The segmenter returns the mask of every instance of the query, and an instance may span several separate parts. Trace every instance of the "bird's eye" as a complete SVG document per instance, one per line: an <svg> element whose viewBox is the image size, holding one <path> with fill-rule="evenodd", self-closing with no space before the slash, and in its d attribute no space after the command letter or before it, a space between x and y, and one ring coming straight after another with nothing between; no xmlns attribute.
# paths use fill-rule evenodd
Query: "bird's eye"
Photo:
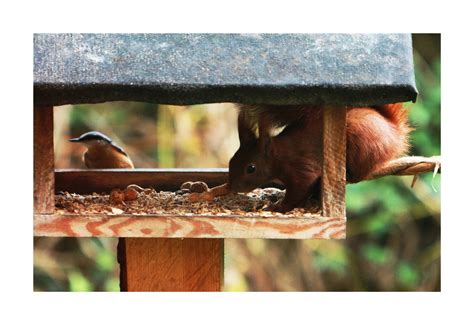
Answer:
<svg viewBox="0 0 474 325"><path fill-rule="evenodd" d="M246 170L247 174L251 174L255 172L256 170L256 166L253 164L249 164L251 165L248 165Z"/></svg>

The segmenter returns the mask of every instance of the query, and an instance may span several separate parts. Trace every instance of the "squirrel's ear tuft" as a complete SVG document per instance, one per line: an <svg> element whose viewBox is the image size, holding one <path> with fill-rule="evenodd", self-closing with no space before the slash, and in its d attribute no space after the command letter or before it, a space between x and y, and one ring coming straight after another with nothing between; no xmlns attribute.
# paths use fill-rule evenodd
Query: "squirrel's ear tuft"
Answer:
<svg viewBox="0 0 474 325"><path fill-rule="evenodd" d="M241 145L252 141L256 141L256 136L251 127L249 126L245 117L245 114L241 111L240 110L238 117L238 130L240 143Z"/></svg>

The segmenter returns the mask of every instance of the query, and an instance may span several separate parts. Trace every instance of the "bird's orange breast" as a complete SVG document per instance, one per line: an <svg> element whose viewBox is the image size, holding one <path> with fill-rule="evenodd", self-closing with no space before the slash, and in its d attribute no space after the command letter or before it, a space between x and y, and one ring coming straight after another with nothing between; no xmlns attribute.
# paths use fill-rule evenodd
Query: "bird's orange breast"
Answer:
<svg viewBox="0 0 474 325"><path fill-rule="evenodd" d="M83 158L85 165L89 168L134 168L133 163L129 157L119 152L112 147L99 147L97 148L89 148L84 154Z"/></svg>

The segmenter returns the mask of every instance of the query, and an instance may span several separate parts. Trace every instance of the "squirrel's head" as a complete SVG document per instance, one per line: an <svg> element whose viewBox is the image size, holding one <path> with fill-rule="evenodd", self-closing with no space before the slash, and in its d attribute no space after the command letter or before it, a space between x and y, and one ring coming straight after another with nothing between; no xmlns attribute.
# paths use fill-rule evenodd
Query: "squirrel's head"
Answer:
<svg viewBox="0 0 474 325"><path fill-rule="evenodd" d="M238 125L240 147L231 159L229 165L229 183L231 191L236 192L248 192L262 185L271 181L274 177L271 170L272 162L272 139L265 127L259 124L259 137L257 138L255 134L247 124L242 114L239 114Z"/></svg>

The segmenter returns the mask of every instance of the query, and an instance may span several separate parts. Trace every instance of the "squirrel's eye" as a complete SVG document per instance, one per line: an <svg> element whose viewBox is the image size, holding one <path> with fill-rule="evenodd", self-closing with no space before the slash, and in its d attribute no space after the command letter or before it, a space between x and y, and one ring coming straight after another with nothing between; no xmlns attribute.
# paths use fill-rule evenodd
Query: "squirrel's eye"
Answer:
<svg viewBox="0 0 474 325"><path fill-rule="evenodd" d="M248 165L246 170L247 174L250 174L255 172L256 170L256 166L253 164L249 164L251 165Z"/></svg>

